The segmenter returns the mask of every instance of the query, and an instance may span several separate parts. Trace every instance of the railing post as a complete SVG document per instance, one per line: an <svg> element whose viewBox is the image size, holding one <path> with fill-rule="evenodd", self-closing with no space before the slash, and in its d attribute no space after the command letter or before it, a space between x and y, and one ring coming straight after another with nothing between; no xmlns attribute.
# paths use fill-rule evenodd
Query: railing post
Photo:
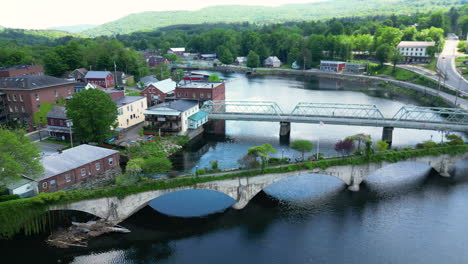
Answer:
<svg viewBox="0 0 468 264"><path fill-rule="evenodd" d="M280 139L280 143L289 144L290 138L290 134L291 124L292 123L288 122L281 121L280 124L280 133L279 131Z"/></svg>

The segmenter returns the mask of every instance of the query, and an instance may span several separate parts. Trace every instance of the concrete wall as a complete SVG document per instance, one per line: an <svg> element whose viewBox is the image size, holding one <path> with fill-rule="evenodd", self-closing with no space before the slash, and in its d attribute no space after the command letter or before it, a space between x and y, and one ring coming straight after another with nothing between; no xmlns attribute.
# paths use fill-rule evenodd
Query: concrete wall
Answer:
<svg viewBox="0 0 468 264"><path fill-rule="evenodd" d="M177 191L193 189L202 189L211 190L223 193L233 198L236 202L232 207L236 209L242 209L262 190L271 184L286 178L303 174L323 174L337 177L349 186L350 191L359 191L359 184L375 171L390 164L389 162L379 162L359 165L333 166L323 170L319 168L311 170L272 174L268 174L251 177L245 177L201 183L193 186L186 186L169 189L151 191L130 195L122 199L116 197L112 197L89 200L85 200L69 204L52 206L49 210L74 210L83 211L114 222L118 223L124 220L145 206L152 200L163 195ZM421 157L407 160L426 164L431 166L443 176L450 176L449 172L459 160L468 159L468 153L464 153L456 156L445 155Z"/></svg>

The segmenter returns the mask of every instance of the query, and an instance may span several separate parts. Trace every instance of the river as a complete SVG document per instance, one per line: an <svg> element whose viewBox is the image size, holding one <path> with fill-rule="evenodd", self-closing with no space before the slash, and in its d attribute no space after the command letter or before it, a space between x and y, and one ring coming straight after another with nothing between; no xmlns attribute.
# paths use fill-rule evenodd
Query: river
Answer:
<svg viewBox="0 0 468 264"><path fill-rule="evenodd" d="M19 237L11 241L0 241L0 250L4 263L122 263L126 264L147 263L369 263L468 263L468 209L468 162L459 162L456 177L444 178L435 174L428 166L409 162L403 162L383 168L371 175L357 193L349 192L341 181L331 176L305 174L283 180L271 185L258 195L242 210L230 209L234 201L223 194L201 190L186 191L169 194L154 200L146 207L122 223L132 233L107 235L91 241L88 248L58 249L47 247L43 241L45 236ZM408 98L389 98L371 87L362 88L362 84L339 81L270 76L257 76L245 79L234 73L223 77L236 81L227 84L226 94L227 100L270 100L278 102L283 110L290 110L299 102L327 102L376 104L386 115L391 116L403 105L418 103ZM222 168L238 167L237 160L252 146L269 143L279 151L274 155L294 158L300 154L279 143L279 124L239 122L227 121L225 135L217 137L205 137L173 159L176 167L186 171L193 171L194 167L209 167L209 161L217 160ZM316 144L320 138L320 152L336 156L333 147L337 140L358 133L366 133L379 140L382 128L366 128L311 124L292 124L291 140L306 139ZM434 131L395 129L393 146L410 146L425 140L441 141L441 134Z"/></svg>

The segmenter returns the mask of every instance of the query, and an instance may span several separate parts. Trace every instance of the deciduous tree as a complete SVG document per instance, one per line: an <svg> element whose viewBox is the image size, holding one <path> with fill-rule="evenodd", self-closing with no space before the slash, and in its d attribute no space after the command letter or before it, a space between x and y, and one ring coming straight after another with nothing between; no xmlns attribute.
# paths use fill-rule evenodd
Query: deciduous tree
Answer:
<svg viewBox="0 0 468 264"><path fill-rule="evenodd" d="M312 151L313 147L313 145L310 141L304 140L297 140L293 142L290 145L291 148L302 153L302 160L304 160L304 156L305 152L309 152Z"/></svg>

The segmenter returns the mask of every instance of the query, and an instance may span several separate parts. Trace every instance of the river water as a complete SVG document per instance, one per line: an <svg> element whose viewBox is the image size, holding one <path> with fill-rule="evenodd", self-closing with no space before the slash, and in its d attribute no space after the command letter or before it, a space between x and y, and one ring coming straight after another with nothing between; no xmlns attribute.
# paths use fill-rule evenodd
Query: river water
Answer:
<svg viewBox="0 0 468 264"><path fill-rule="evenodd" d="M271 185L258 195L242 210L230 209L234 201L229 197L212 191L196 190L173 193L154 200L146 207L121 224L133 231L128 234L112 234L92 240L86 249L54 249L43 244L44 236L22 238L0 243L3 263L125 263L310 263L468 263L468 208L468 161L458 163L457 175L451 178L444 178L434 173L428 166L416 163L404 162L388 166L370 175L358 193L349 192L341 181L331 176L305 174L283 180ZM328 102L376 104L386 115L391 116L403 105L417 103L406 98L387 98L371 87L363 87L359 84L340 81L261 76L245 79L235 79L241 76L233 74L224 77L235 80L227 85L227 100L274 100L285 110L290 110L299 102ZM217 159L221 168L238 167L237 160L252 146L269 143L279 150L276 156L295 157L300 155L279 142L279 124L239 122L227 121L225 135L217 137L206 137L174 158L175 166L190 172L195 166L208 167L210 161ZM358 133L368 133L375 139L380 139L382 129L308 124L292 124L291 140L306 139L316 143L320 137L320 152L335 156L333 146L337 140ZM430 139L441 141L439 132L394 129L394 146L408 146Z"/></svg>

